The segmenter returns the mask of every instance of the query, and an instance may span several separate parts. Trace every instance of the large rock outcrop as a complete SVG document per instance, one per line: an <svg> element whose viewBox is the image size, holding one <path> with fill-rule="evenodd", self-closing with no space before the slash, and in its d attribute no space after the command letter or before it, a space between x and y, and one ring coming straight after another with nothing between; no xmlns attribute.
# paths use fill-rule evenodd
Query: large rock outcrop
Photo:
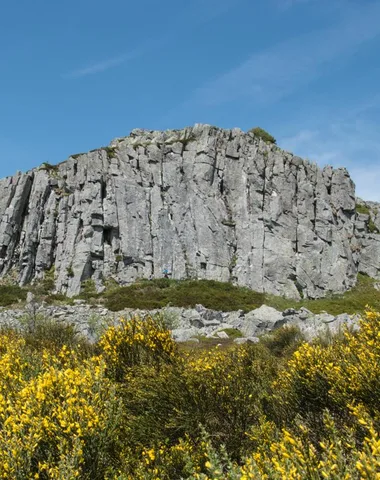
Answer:
<svg viewBox="0 0 380 480"><path fill-rule="evenodd" d="M380 204L373 202L365 202L358 198L356 207L357 213L355 225L355 240L352 249L358 262L358 270L362 273L374 278L380 278Z"/></svg>
<svg viewBox="0 0 380 480"><path fill-rule="evenodd" d="M354 185L345 169L320 168L238 129L224 131L204 124L178 131L155 132L135 129L129 137L114 140L109 147L73 156L57 166L44 165L24 174L19 173L0 181L0 276L12 275L21 285L42 278L47 271L53 272L57 290L73 295L79 292L83 281L91 278L99 289L108 277L125 285L140 278L161 278L165 269L176 279L202 278L230 281L256 290L294 297L320 297L330 292L342 292L354 285L359 270L373 276L380 276L380 218L375 205L365 204L365 213L357 213Z"/></svg>

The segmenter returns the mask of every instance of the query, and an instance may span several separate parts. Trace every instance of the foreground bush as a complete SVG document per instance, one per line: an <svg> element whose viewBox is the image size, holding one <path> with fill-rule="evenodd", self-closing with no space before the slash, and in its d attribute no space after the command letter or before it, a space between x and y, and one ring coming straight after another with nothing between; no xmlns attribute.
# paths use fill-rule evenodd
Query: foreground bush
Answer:
<svg viewBox="0 0 380 480"><path fill-rule="evenodd" d="M107 364L108 372L112 378L118 381L122 381L129 370L133 367L144 365L153 365L157 368L162 363L166 362L170 363L176 354L177 346L164 324L163 320L156 318L148 317L143 320L137 317L129 320L122 319L117 326L111 326L101 337L99 343L104 358Z"/></svg>
<svg viewBox="0 0 380 480"><path fill-rule="evenodd" d="M25 300L27 295L27 291L21 287L17 285L0 285L0 306L8 306L13 304L17 304L20 300L21 301Z"/></svg>
<svg viewBox="0 0 380 480"><path fill-rule="evenodd" d="M231 348L180 352L163 323L150 318L125 320L107 330L94 348L87 348L82 341L75 343L71 332L67 336L70 346L54 341L53 326L48 323L38 331L39 341L31 341L30 332L23 334L9 330L0 332L0 478L17 480L37 478L44 479L166 480L175 479L298 479L378 479L380 475L380 314L368 310L358 332L347 332L327 345L303 343L297 331L284 329L265 338L258 344Z"/></svg>
<svg viewBox="0 0 380 480"><path fill-rule="evenodd" d="M0 335L1 367L0 392L0 477L14 479L40 478L59 479L84 478L82 473L91 478L103 478L102 474L108 466L108 449L114 440L111 435L112 425L118 417L118 401L115 395L115 388L105 375L105 365L101 356L80 361L76 353L63 347L57 356L44 349L39 358L34 351L28 349L24 339L16 334L9 333Z"/></svg>

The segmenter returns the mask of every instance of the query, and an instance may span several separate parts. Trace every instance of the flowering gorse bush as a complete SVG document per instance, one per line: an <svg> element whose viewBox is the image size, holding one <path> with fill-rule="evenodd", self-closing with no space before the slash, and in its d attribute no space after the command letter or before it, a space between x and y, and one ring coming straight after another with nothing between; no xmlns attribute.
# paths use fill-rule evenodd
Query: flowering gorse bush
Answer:
<svg viewBox="0 0 380 480"><path fill-rule="evenodd" d="M121 381L126 372L133 366L142 365L153 365L158 366L163 362L170 362L176 355L177 347L163 321L157 318L148 317L143 320L137 317L129 319L122 319L118 325L109 327L100 339L99 344L101 350L109 371L115 379Z"/></svg>
<svg viewBox="0 0 380 480"><path fill-rule="evenodd" d="M191 351L178 349L162 322L153 318L124 320L107 330L95 347L74 343L72 334L67 345L55 342L52 335L41 330L41 343L12 330L0 332L0 478L20 480L27 479L147 480L196 479L201 480L234 479L301 480L380 479L380 374L380 315L368 309L357 332L347 331L326 345L302 343L297 332L279 332L256 345Z"/></svg>
<svg viewBox="0 0 380 480"><path fill-rule="evenodd" d="M180 478L211 480L222 479L263 479L274 480L333 479L380 479L379 394L380 350L380 315L369 310L361 322L359 332L346 331L343 337L337 339L327 346L323 346L318 343L301 345L288 362L277 371L272 371L272 385L264 384L261 392L259 388L260 369L256 363L251 371L240 368L250 354L249 350L239 349L234 352L208 352L187 360L184 375L191 390L200 392L197 398L197 406L204 414L203 423L211 435L207 438L206 447L199 438L195 447L189 448L182 454L182 468L177 456L177 469L175 475L166 468L167 462L158 454L160 447L151 450L151 457L154 461L147 463L143 456L138 468L145 473L141 478L161 479ZM248 418L237 461L231 461L231 455L236 456L235 443L229 443L236 433L235 427L220 438L221 424L217 421L208 391L214 392L214 403L228 423L233 421L238 414L232 406L235 400L239 411L247 414L250 396L256 394L256 401L251 404L252 414ZM257 347L253 349L263 362L265 355ZM232 372L232 382L228 383L228 371ZM221 448L221 439L227 447L227 452ZM225 395L230 387L232 396Z"/></svg>
<svg viewBox="0 0 380 480"><path fill-rule="evenodd" d="M27 350L24 339L15 333L0 334L0 369L0 478L19 479L34 478L65 479L78 478L93 464L92 451L93 445L97 443L105 447L104 440L111 419L110 414L115 411L116 400L114 387L104 374L105 364L101 357L96 357L83 361L79 361L77 354L64 346L57 356L46 350L42 351L39 359ZM35 359L35 364L28 363L31 359Z"/></svg>

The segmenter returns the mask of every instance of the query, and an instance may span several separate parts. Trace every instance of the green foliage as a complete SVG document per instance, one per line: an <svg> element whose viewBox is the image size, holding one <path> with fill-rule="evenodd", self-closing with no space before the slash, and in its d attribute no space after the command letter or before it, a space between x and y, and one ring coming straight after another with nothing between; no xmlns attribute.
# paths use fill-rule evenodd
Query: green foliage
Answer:
<svg viewBox="0 0 380 480"><path fill-rule="evenodd" d="M106 307L113 311L118 311L126 308L151 309L162 308L168 305L179 307L193 307L197 304L201 304L208 308L223 311L232 311L240 309L247 312L265 304L281 310L305 307L315 313L326 311L334 315L345 313L353 314L364 312L366 305L371 305L380 310L380 292L374 288L375 281L369 277L359 274L357 284L354 288L340 295L333 295L316 300L308 299L297 301L268 294L259 293L243 287L234 286L230 283L225 283L208 280L188 280L178 281L170 279L143 280L126 287L114 287L100 296L104 298Z"/></svg>
<svg viewBox="0 0 380 480"><path fill-rule="evenodd" d="M74 277L74 271L72 267L73 266L69 266L68 268L67 266L66 272L67 270L67 274L70 278Z"/></svg>
<svg viewBox="0 0 380 480"><path fill-rule="evenodd" d="M102 147L103 150L105 150L109 159L115 158L117 157L116 152L116 147L111 147L107 146L109 147Z"/></svg>
<svg viewBox="0 0 380 480"><path fill-rule="evenodd" d="M230 339L234 339L243 337L243 335L240 330L233 328L226 328L222 330L221 331L226 333L229 337Z"/></svg>
<svg viewBox="0 0 380 480"><path fill-rule="evenodd" d="M105 306L114 312L128 308L151 309L162 308L168 305L180 307L193 307L197 304L201 304L210 309L228 311L241 309L245 311L249 311L258 307L264 303L265 298L264 294L254 292L246 288L236 287L229 283L224 283L213 281L199 280L191 280L177 281L163 278L158 280L142 281L132 285L115 289L105 293Z"/></svg>
<svg viewBox="0 0 380 480"><path fill-rule="evenodd" d="M2 329L0 336L0 478L34 478L57 480L78 478L100 480L268 480L377 479L380 471L380 381L380 314L371 310L366 312L357 332L347 331L326 344L302 342L297 329L280 329L267 336L259 344L248 344L226 350L216 347L201 351L185 352L178 350L162 320L133 318L109 327L95 346L85 344L70 327L31 315L25 319L23 332Z"/></svg>
<svg viewBox="0 0 380 480"><path fill-rule="evenodd" d="M371 233L377 234L380 233L379 230L373 221L370 217L367 225L368 227L368 231Z"/></svg>
<svg viewBox="0 0 380 480"><path fill-rule="evenodd" d="M229 311L242 310L246 312L257 308L264 304L282 311L288 308L299 308L304 307L315 313L327 312L336 315L343 313L353 314L362 313L367 305L372 305L380 311L380 292L374 288L375 281L367 276L359 274L357 284L353 289L342 294L330 296L316 300L306 299L298 301L277 296L255 292L247 288L235 286L230 283L225 283L208 280L187 280L179 281L165 278L152 280L141 280L129 286L121 287L111 279L106 282L107 290L103 293L97 293L93 280L84 281L79 297L89 302L93 300L103 302L107 308L113 311L118 311L128 308L142 309L146 310L163 308L169 305L176 307L193 307L197 304L201 304L208 308L223 311ZM45 279L31 288L32 292L42 297L49 303L73 303L71 299L62 294L52 295L54 270L45 273ZM0 306L10 305L26 298L27 290L16 286L0 286ZM73 277L73 269L68 267L68 275ZM234 267L235 257L233 257L230 268Z"/></svg>
<svg viewBox="0 0 380 480"><path fill-rule="evenodd" d="M5 307L19 302L20 301L25 301L27 294L27 290L17 285L0 285L0 306Z"/></svg>
<svg viewBox="0 0 380 480"><path fill-rule="evenodd" d="M270 295L266 296L264 303L280 310L284 310L288 308L297 308L304 307L315 313L327 312L333 315L338 315L342 313L354 314L363 312L367 305L372 305L375 309L380 310L380 292L374 288L375 280L359 273L356 286L343 294L327 296L328 297L313 300L307 299L298 302Z"/></svg>
<svg viewBox="0 0 380 480"><path fill-rule="evenodd" d="M55 269L53 265L50 269L45 271L43 279L42 279L38 282L32 286L31 290L35 295L40 296L47 296L54 290L55 286L54 275L55 277Z"/></svg>
<svg viewBox="0 0 380 480"><path fill-rule="evenodd" d="M355 209L358 214L361 214L370 215L370 210L368 206L361 204L356 204Z"/></svg>
<svg viewBox="0 0 380 480"><path fill-rule="evenodd" d="M284 327L277 329L261 338L262 343L269 349L271 353L277 357L283 357L288 358L305 340L303 336L298 327L294 326L284 326Z"/></svg>
<svg viewBox="0 0 380 480"><path fill-rule="evenodd" d="M74 299L69 297L64 294L58 293L54 294L50 294L43 297L43 301L50 305L57 304L73 305L73 301Z"/></svg>
<svg viewBox="0 0 380 480"><path fill-rule="evenodd" d="M370 208L366 205L360 204L356 204L355 209L358 214L362 214L370 216L369 217L367 221L367 226L369 233L376 234L380 233L379 230L375 224L372 217ZM374 215L378 214L376 210L375 209L372 213Z"/></svg>
<svg viewBox="0 0 380 480"><path fill-rule="evenodd" d="M83 281L81 285L81 288L80 293L78 297L85 300L88 300L92 298L97 298L98 296L95 283L93 279L88 279L84 281Z"/></svg>
<svg viewBox="0 0 380 480"><path fill-rule="evenodd" d="M257 137L261 139L267 143L274 144L276 144L276 139L270 134L263 129L259 127L256 127L252 129L248 132L253 134Z"/></svg>
<svg viewBox="0 0 380 480"><path fill-rule="evenodd" d="M50 173L53 172L53 173L58 171L58 165L53 165L48 162L43 162L41 166L40 165L40 170L45 170Z"/></svg>
<svg viewBox="0 0 380 480"><path fill-rule="evenodd" d="M126 409L134 412L136 416L130 423L131 439L137 444L142 443L149 447L166 438L175 442L187 435L196 441L201 435L200 424L212 434L217 444L224 443L232 456L238 459L247 441L246 432L249 425L256 424L262 413L266 399L266 391L276 371L276 364L266 349L259 344L225 350L215 349L207 351L198 351L192 354L183 362L180 358L169 368L164 368L154 374L151 368L141 368L127 377L124 388Z"/></svg>
<svg viewBox="0 0 380 480"><path fill-rule="evenodd" d="M71 349L76 349L79 343L87 352L94 349L88 344L87 340L77 334L73 325L71 325L61 322L36 314L26 314L20 321L24 332L23 337L28 345L36 349L48 348L52 351L58 351L65 346Z"/></svg>

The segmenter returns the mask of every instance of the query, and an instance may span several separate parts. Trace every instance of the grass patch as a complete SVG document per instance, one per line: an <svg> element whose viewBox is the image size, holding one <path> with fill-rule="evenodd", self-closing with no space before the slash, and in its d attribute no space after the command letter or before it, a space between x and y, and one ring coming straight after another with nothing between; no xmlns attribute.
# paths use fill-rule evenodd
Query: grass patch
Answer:
<svg viewBox="0 0 380 480"><path fill-rule="evenodd" d="M304 300L297 302L293 300L288 300L281 297L271 296L267 296L265 304L281 310L292 307L297 309L303 306L314 313L319 313L325 311L333 315L337 315L343 313L353 314L363 312L368 304L375 309L380 309L380 292L374 288L375 280L365 275L359 274L356 286L351 290L339 295L331 295L323 298L312 300Z"/></svg>
<svg viewBox="0 0 380 480"><path fill-rule="evenodd" d="M327 312L334 315L345 313L351 314L363 312L368 304L380 310L380 292L374 288L375 279L359 274L357 284L352 290L339 295L331 295L324 298L313 300L307 299L298 301L277 296L255 292L247 288L234 286L230 283L225 283L207 280L188 280L180 281L168 279L144 280L129 286L114 288L104 294L105 307L113 311L118 311L126 308L147 309L153 309L162 308L168 305L178 307L193 308L197 304L201 304L207 308L215 310L226 311L242 310L246 312L253 310L264 304L282 311L288 308L299 308L304 307L315 313Z"/></svg>
<svg viewBox="0 0 380 480"><path fill-rule="evenodd" d="M179 307L195 307L196 304L201 304L206 307L214 310L229 311L237 310L241 309L247 312L259 307L264 303L265 298L264 294L255 292L246 288L236 287L229 283L223 283L215 281L199 280L189 280L179 281L168 279L158 279L149 281L141 281L130 286L120 287L110 291L105 294L105 306L112 311L118 311L127 308L152 309L162 308L168 305Z"/></svg>
<svg viewBox="0 0 380 480"><path fill-rule="evenodd" d="M4 307L12 305L17 303L20 301L25 301L27 294L27 290L17 285L0 285L0 306Z"/></svg>
<svg viewBox="0 0 380 480"><path fill-rule="evenodd" d="M186 342L181 342L177 344L180 353L187 353L206 352L214 349L219 351L220 350L227 350L236 347L236 345L232 339L227 339L215 338L203 336L197 336L198 342L195 342L190 340Z"/></svg>
<svg viewBox="0 0 380 480"><path fill-rule="evenodd" d="M93 302L104 303L105 307L112 311L118 311L128 308L148 310L160 309L168 306L190 308L194 308L198 303L209 309L227 312L241 310L247 312L258 308L264 304L282 311L288 308L299 308L304 307L317 314L325 311L333 315L362 313L368 304L380 311L380 292L374 288L375 280L367 276L359 274L357 284L352 290L339 295L331 295L324 298L313 300L306 299L298 301L277 296L255 292L247 288L234 286L230 283L225 283L209 280L185 280L181 281L169 279L141 280L134 284L121 287L110 282L105 293L97 294L93 280L83 282L81 292L76 298L84 299L89 303ZM28 290L17 286L2 285L0 289L0 306L8 306L25 300ZM43 297L46 302L50 304L73 303L73 299L61 294L49 294L49 277L38 287L32 288L33 293ZM233 339L238 338L240 331L233 329L226 329L226 333Z"/></svg>
<svg viewBox="0 0 380 480"><path fill-rule="evenodd" d="M60 304L69 305L74 305L74 299L60 293L55 293L57 294L50 294L42 298L49 305L62 305Z"/></svg>
<svg viewBox="0 0 380 480"><path fill-rule="evenodd" d="M358 214L362 214L369 215L370 213L370 208L365 205L360 204L356 204L355 209Z"/></svg>
<svg viewBox="0 0 380 480"><path fill-rule="evenodd" d="M243 335L240 331L240 330L233 328L226 328L222 330L219 331L224 332L229 336L230 339L242 338L243 336Z"/></svg>

